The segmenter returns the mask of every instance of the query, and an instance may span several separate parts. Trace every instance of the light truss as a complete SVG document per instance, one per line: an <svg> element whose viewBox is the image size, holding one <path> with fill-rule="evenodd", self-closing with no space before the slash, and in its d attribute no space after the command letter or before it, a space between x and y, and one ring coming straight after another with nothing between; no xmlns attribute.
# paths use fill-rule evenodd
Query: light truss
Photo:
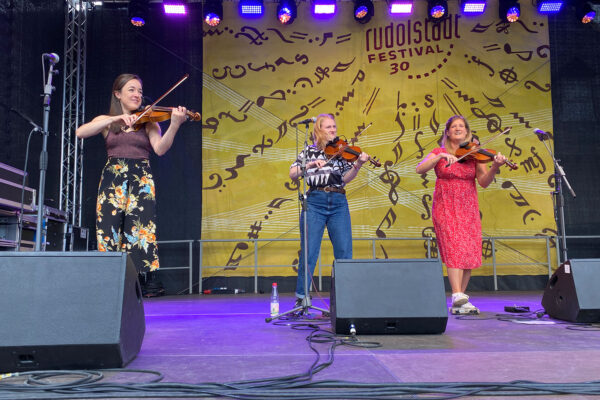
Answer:
<svg viewBox="0 0 600 400"><path fill-rule="evenodd" d="M76 137L75 132L78 126L84 122L85 110L86 49L86 33L88 2L81 0L65 0L65 30L63 80L63 96L61 168L60 195L60 209L67 213L68 217L66 234L72 233L72 226L81 226L82 199L83 159L83 140ZM74 240L69 240L70 246L64 250L72 250Z"/></svg>

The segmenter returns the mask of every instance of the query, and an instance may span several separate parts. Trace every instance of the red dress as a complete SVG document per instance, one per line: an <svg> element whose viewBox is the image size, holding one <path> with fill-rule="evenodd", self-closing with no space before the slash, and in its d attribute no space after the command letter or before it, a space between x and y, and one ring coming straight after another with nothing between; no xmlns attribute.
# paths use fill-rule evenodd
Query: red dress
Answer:
<svg viewBox="0 0 600 400"><path fill-rule="evenodd" d="M433 196L432 213L432 219L436 235L439 252L442 260L448 268L473 269L481 266L481 242L482 238L480 217L476 184L476 160L470 160L454 164L446 169L447 159L441 158L434 168L437 177ZM443 148L435 148L432 153L437 154L448 152Z"/></svg>

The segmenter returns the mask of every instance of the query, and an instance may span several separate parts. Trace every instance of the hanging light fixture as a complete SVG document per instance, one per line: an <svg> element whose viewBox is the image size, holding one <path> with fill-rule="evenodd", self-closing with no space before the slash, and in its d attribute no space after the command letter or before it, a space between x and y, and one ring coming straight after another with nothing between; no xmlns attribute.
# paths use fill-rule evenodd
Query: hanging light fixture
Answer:
<svg viewBox="0 0 600 400"><path fill-rule="evenodd" d="M499 0L499 17L502 21L512 23L517 21L520 17L520 5L518 0Z"/></svg>
<svg viewBox="0 0 600 400"><path fill-rule="evenodd" d="M363 24L368 22L373 17L374 13L374 6L372 0L354 0L354 17L356 21Z"/></svg>
<svg viewBox="0 0 600 400"><path fill-rule="evenodd" d="M576 6L576 16L578 20L582 23L587 24L591 22L595 19L596 15L596 11L592 8L590 3L587 1L580 1Z"/></svg>
<svg viewBox="0 0 600 400"><path fill-rule="evenodd" d="M239 9L240 15L253 17L262 16L264 12L264 7L263 0L239 0Z"/></svg>
<svg viewBox="0 0 600 400"><path fill-rule="evenodd" d="M313 5L313 14L320 16L330 16L335 14L337 8L335 0L314 0Z"/></svg>
<svg viewBox="0 0 600 400"><path fill-rule="evenodd" d="M472 14L470 15L480 14L484 13L486 6L486 0L461 0L461 9L463 14Z"/></svg>
<svg viewBox="0 0 600 400"><path fill-rule="evenodd" d="M389 4L389 10L390 14L395 15L408 15L412 14L413 6L413 0L390 0L388 4Z"/></svg>
<svg viewBox="0 0 600 400"><path fill-rule="evenodd" d="M131 24L137 27L141 27L145 25L148 13L148 6L149 0L130 0L128 7L128 13Z"/></svg>
<svg viewBox="0 0 600 400"><path fill-rule="evenodd" d="M563 4L564 4L562 0L542 0L538 1L537 6L538 13L545 14L554 14L559 12L562 8Z"/></svg>
<svg viewBox="0 0 600 400"><path fill-rule="evenodd" d="M223 8L221 0L207 0L204 5L203 14L203 18L205 22L210 26L214 27L218 25L223 19Z"/></svg>
<svg viewBox="0 0 600 400"><path fill-rule="evenodd" d="M428 0L428 15L431 19L436 20L441 20L448 15L448 5L446 0Z"/></svg>
<svg viewBox="0 0 600 400"><path fill-rule="evenodd" d="M295 0L279 0L279 3L277 7L277 17L280 22L285 25L289 25L293 23L297 15L297 6Z"/></svg>

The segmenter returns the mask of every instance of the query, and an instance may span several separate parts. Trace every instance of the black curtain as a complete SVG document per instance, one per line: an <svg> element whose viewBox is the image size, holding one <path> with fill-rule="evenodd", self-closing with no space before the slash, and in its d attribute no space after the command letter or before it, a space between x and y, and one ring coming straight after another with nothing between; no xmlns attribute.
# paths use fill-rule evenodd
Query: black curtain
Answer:
<svg viewBox="0 0 600 400"><path fill-rule="evenodd" d="M600 38L599 24L582 24L576 20L574 9L569 6L559 14L549 18L551 55L552 92L555 152L577 197L573 198L567 188L563 186L565 223L567 235L600 235L600 216L595 207L600 199L600 160L597 156L597 152L600 147L600 49L598 45ZM600 258L600 243L596 240L573 240L567 242L568 258Z"/></svg>

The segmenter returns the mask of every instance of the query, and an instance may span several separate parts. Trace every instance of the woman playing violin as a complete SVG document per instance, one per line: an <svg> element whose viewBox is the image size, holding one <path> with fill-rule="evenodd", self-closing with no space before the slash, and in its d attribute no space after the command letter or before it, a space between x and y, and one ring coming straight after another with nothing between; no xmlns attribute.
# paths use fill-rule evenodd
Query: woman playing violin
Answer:
<svg viewBox="0 0 600 400"><path fill-rule="evenodd" d="M506 158L500 153L495 154L491 168L473 159L467 159L457 163L456 151L464 142L471 142L472 136L467 120L462 116L454 115L446 123L440 148L435 148L416 168L417 174L423 174L434 168L437 177L434 191L432 209L432 218L441 259L445 263L452 292L452 307L459 307L466 311L476 310L465 293L471 274L471 270L481 266L481 250L482 236L476 182L485 189L493 180L501 165L506 162Z"/></svg>
<svg viewBox="0 0 600 400"><path fill-rule="evenodd" d="M336 259L352 259L352 237L350 215L344 187L356 177L361 167L369 158L367 153L361 152L356 161L352 163L341 157L327 158L325 151L326 146L337 138L337 127L333 116L328 114L322 114L317 117L312 134L313 144L306 147L292 164L289 171L290 178L296 182L302 175L302 166L304 159L306 164L306 183L309 188L305 202L306 210L302 211L300 220L302 249L299 258L296 294L297 299L296 306L307 306L302 302L305 297L304 247L304 218L307 217L307 247L309 275L309 283L312 282L312 277L321 246L321 240L326 226L331 241Z"/></svg>
<svg viewBox="0 0 600 400"><path fill-rule="evenodd" d="M102 172L97 201L96 235L99 251L125 251L129 253L140 276L140 280L146 296L161 295L164 291L153 273L159 268L156 233L155 214L155 188L149 160L151 150L160 156L168 151L180 126L186 119L186 109L182 106L172 109L170 126L162 136L160 126L155 122L147 122L137 130L124 132L124 129L132 126L137 117L135 113L142 105L142 81L136 74L120 74L113 83L109 115L96 116L91 122L82 125L75 131L78 138L88 138L102 132L107 150L108 160Z"/></svg>

